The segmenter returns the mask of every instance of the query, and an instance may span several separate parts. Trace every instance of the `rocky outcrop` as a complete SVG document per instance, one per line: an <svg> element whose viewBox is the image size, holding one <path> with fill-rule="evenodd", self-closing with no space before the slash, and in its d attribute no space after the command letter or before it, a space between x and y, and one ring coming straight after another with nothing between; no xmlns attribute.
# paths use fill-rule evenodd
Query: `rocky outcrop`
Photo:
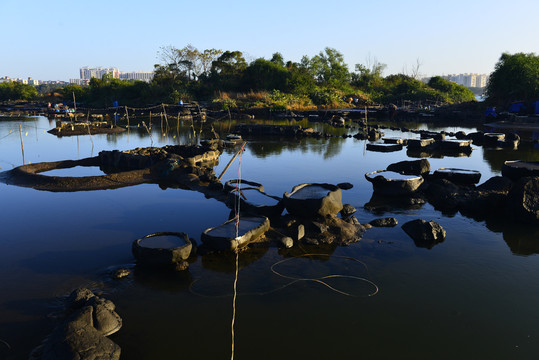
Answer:
<svg viewBox="0 0 539 360"><path fill-rule="evenodd" d="M402 229L413 239L417 247L420 247L430 249L435 245L439 243L444 241L446 232L441 226L441 225L433 221L426 221L422 219L418 219L416 220L410 221L402 225Z"/></svg>
<svg viewBox="0 0 539 360"><path fill-rule="evenodd" d="M30 359L53 360L115 360L120 358L121 349L118 345L106 337L118 331L122 325L122 320L115 310L115 305L110 301L94 295L89 289L81 288L72 292L66 303L66 316L63 322L55 328L53 332L40 347L36 348L31 354Z"/></svg>

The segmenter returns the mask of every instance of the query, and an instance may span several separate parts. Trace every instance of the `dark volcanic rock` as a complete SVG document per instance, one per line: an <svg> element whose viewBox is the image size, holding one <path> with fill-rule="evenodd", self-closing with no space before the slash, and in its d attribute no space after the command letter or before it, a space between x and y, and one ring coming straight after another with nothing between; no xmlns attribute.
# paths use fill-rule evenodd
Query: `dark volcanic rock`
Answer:
<svg viewBox="0 0 539 360"><path fill-rule="evenodd" d="M407 161L403 161L391 164L387 168L387 170L401 173L411 175L421 175L430 172L431 167L429 161L426 159L421 159L419 160Z"/></svg>
<svg viewBox="0 0 539 360"><path fill-rule="evenodd" d="M475 188L479 191L489 191L504 192L508 192L511 188L513 186L513 182L509 178L501 176L495 176Z"/></svg>
<svg viewBox="0 0 539 360"><path fill-rule="evenodd" d="M119 346L106 337L118 331L122 325L122 320L116 312L114 304L110 301L96 296L88 289L76 289L68 298L68 303L66 309L69 313L65 320L58 326L42 345L33 351L30 357L31 359L52 360L119 360L121 350Z"/></svg>
<svg viewBox="0 0 539 360"><path fill-rule="evenodd" d="M402 225L402 229L413 239L417 247L420 247L430 249L435 245L439 243L444 241L446 233L444 229L437 223L433 221L427 221L420 219L410 221Z"/></svg>
<svg viewBox="0 0 539 360"><path fill-rule="evenodd" d="M344 218L346 218L352 215L357 211L356 208L349 204L345 204L344 203L343 208L340 212L341 216Z"/></svg>
<svg viewBox="0 0 539 360"><path fill-rule="evenodd" d="M373 226L374 227L393 227L397 225L398 223L397 219L396 218L388 217L386 218L381 218L370 221L369 224Z"/></svg>

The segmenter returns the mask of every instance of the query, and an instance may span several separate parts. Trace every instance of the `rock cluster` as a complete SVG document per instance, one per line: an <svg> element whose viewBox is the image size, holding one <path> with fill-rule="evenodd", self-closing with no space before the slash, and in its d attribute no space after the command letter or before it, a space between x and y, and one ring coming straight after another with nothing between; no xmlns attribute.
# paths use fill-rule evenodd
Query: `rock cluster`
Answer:
<svg viewBox="0 0 539 360"><path fill-rule="evenodd" d="M43 344L32 352L30 359L53 360L91 360L100 359L115 360L120 358L121 348L107 337L120 329L123 321L115 311L115 305L110 301L97 296L90 290L85 288L80 288L73 291L66 301L66 315L63 322L57 326L51 335L45 340Z"/></svg>

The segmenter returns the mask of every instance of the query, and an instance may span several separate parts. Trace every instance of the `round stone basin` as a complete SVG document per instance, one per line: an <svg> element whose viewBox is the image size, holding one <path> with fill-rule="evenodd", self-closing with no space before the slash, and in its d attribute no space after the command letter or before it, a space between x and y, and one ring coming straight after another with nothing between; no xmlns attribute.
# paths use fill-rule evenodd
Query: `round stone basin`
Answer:
<svg viewBox="0 0 539 360"><path fill-rule="evenodd" d="M326 187L327 186L321 185L309 184L299 188L292 192L289 197L292 199L304 200L311 199L320 199L328 195L331 190Z"/></svg>
<svg viewBox="0 0 539 360"><path fill-rule="evenodd" d="M143 265L163 267L172 266L179 262L187 259L190 255L192 248L192 244L187 234L183 233L169 232L160 232L148 235L140 239L135 240L132 246L132 251L138 263Z"/></svg>
<svg viewBox="0 0 539 360"><path fill-rule="evenodd" d="M368 144L366 145L366 149L370 151L387 152L399 151L403 149L403 145L399 143L377 143L375 144Z"/></svg>
<svg viewBox="0 0 539 360"><path fill-rule="evenodd" d="M433 173L434 178L441 178L446 179L453 182L463 184L477 184L481 177L481 172L474 170L463 169L449 168L440 168Z"/></svg>
<svg viewBox="0 0 539 360"><path fill-rule="evenodd" d="M415 192L424 181L423 176L413 175L407 175L396 172L384 170L379 170L377 171L365 174L365 178L372 183L374 192L378 194L387 195L407 195Z"/></svg>
<svg viewBox="0 0 539 360"><path fill-rule="evenodd" d="M253 241L263 234L269 229L270 223L268 217L240 217L239 222L236 221L236 219L232 219L218 226L207 229L202 233L201 238L202 242L210 248L218 250L233 250L246 245Z"/></svg>
<svg viewBox="0 0 539 360"><path fill-rule="evenodd" d="M335 216L343 208L342 201L342 192L340 188L334 185L322 183L320 184L310 183L306 183L295 186L290 193L285 192L283 198L284 204L288 212L292 215L307 218L311 218L321 216Z"/></svg>
<svg viewBox="0 0 539 360"><path fill-rule="evenodd" d="M255 182L241 179L239 182L240 188L243 192L245 186L247 186L250 188L254 188L259 190L260 191L265 192L264 187L262 184ZM224 191L229 192L236 188L238 184L238 179L228 180L224 185Z"/></svg>
<svg viewBox="0 0 539 360"><path fill-rule="evenodd" d="M247 189L242 189L240 190L243 195L242 198L245 201L255 206L273 206L277 204L279 200L272 197L258 190L258 189L249 188Z"/></svg>
<svg viewBox="0 0 539 360"><path fill-rule="evenodd" d="M397 172L392 171L380 170L381 171L377 171L370 173L368 173L364 176L366 176L367 180L371 181L380 176L389 181L404 181L413 180L419 178L421 178L421 176L415 175L411 175L401 174Z"/></svg>
<svg viewBox="0 0 539 360"><path fill-rule="evenodd" d="M139 243L140 246L148 248L161 249L159 248L167 249L171 249L183 246L187 244L186 240L176 235L172 235L167 234L163 235L156 235L149 237L141 239Z"/></svg>
<svg viewBox="0 0 539 360"><path fill-rule="evenodd" d="M247 217L245 218L240 218L237 231L236 230L236 221L228 221L221 225L210 229L206 234L213 237L220 237L233 239L240 238L255 227L260 226L264 222L264 218Z"/></svg>
<svg viewBox="0 0 539 360"><path fill-rule="evenodd" d="M271 217L272 216L280 215L284 208L281 199L267 194L256 188L248 188L244 189L240 189L240 194L239 198L241 202L241 210L258 214ZM235 190L230 191L228 200L230 205L235 204L237 200L237 194Z"/></svg>

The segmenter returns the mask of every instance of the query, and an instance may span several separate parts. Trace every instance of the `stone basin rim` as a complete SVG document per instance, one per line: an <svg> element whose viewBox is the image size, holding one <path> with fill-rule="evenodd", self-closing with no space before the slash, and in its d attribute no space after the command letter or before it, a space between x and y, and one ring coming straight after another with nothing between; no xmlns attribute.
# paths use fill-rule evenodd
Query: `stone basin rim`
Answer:
<svg viewBox="0 0 539 360"><path fill-rule="evenodd" d="M152 237L163 236L175 236L179 238L184 241L185 241L185 244L183 245L171 248L153 248L151 249L158 250L174 250L184 248L190 246L192 246L191 240L189 238L186 233L178 232L156 232L147 235L143 237L136 240L135 241L136 245L144 248L148 248L147 247L140 244L141 241L152 238Z"/></svg>
<svg viewBox="0 0 539 360"><path fill-rule="evenodd" d="M373 180L379 176L383 177L386 181L402 182L420 179L423 176L419 175L408 175L402 174L398 172L387 170L376 170L376 171L365 173L365 177L368 181L372 182ZM380 173L390 173L397 174L400 176L406 176L406 178L396 179L388 178L384 176ZM379 175L372 177L369 176L375 174L379 174Z"/></svg>

